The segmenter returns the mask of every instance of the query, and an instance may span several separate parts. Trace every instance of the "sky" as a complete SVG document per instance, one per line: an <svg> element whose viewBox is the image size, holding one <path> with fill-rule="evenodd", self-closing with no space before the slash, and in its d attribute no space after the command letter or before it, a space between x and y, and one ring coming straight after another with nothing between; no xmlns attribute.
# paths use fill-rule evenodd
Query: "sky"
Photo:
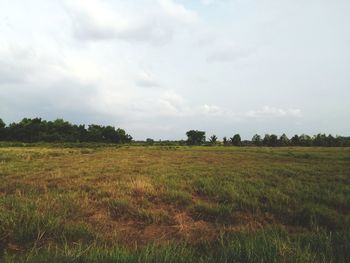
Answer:
<svg viewBox="0 0 350 263"><path fill-rule="evenodd" d="M20 120L25 117L40 117L47 120L62 118L76 124L92 124L110 125L123 128L136 139L184 139L186 131L193 129L204 130L208 136L215 134L220 138L238 133L245 139L249 139L255 134L273 133L281 135L329 133L350 136L350 1L346 0L139 0L0 0L0 117L7 123Z"/></svg>

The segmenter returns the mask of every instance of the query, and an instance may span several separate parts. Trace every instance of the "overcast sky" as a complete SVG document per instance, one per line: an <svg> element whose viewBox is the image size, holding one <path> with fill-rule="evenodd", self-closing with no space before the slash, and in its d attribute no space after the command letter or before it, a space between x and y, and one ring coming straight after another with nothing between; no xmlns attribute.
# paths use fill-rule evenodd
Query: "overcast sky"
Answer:
<svg viewBox="0 0 350 263"><path fill-rule="evenodd" d="M137 139L182 139L188 129L206 130L207 135L230 136L236 133L250 139L253 134L277 133L291 135L297 133L315 134L321 132L350 136L350 0L344 0L136 0L30 0L0 0L0 117L7 123L27 117L41 117L49 120L63 118L74 123L86 123L108 124L123 128Z"/></svg>

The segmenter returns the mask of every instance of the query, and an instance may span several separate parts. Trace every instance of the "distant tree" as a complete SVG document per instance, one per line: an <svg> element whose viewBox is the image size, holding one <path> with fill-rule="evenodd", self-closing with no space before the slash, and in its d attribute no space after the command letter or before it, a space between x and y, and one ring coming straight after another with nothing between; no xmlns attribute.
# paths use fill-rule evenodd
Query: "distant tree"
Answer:
<svg viewBox="0 0 350 263"><path fill-rule="evenodd" d="M203 131L193 130L189 130L191 131L187 131L186 134L188 138L187 139L187 144L190 145L200 145L204 143L205 141L205 132Z"/></svg>
<svg viewBox="0 0 350 263"><path fill-rule="evenodd" d="M302 146L311 146L312 144L312 140L310 136L305 134L301 134L303 135L300 135L299 140L299 145Z"/></svg>
<svg viewBox="0 0 350 263"><path fill-rule="evenodd" d="M326 135L324 134L320 134L320 133L318 134L314 136L313 135L312 141L314 146L328 146L328 140Z"/></svg>
<svg viewBox="0 0 350 263"><path fill-rule="evenodd" d="M79 139L79 134L78 132L71 123L62 119L56 119L55 121L51 122L48 123L49 129L49 135L52 136L52 140L57 141L67 141L71 142L78 141Z"/></svg>
<svg viewBox="0 0 350 263"><path fill-rule="evenodd" d="M277 135L273 134L271 136L270 134L270 139L269 146L272 146L273 147L278 145L278 139Z"/></svg>
<svg viewBox="0 0 350 263"><path fill-rule="evenodd" d="M210 135L209 142L212 144L216 144L217 140L218 139L216 135L212 135L211 137Z"/></svg>
<svg viewBox="0 0 350 263"><path fill-rule="evenodd" d="M57 119L54 121L46 121L39 118L24 118L18 123L13 122L7 128L0 118L0 140L2 140L32 142L42 141L51 142L82 142L86 141L112 143L124 143L132 141L132 137L125 132L125 130L119 128L117 129L111 126L102 126L93 124L88 126L87 130L84 125L74 125L62 119Z"/></svg>
<svg viewBox="0 0 350 263"><path fill-rule="evenodd" d="M263 145L268 146L269 146L273 147L278 145L278 137L276 135L272 134L273 135L265 134L263 141Z"/></svg>
<svg viewBox="0 0 350 263"><path fill-rule="evenodd" d="M4 140L6 137L6 128L5 130L6 125L4 121L0 118L0 140Z"/></svg>
<svg viewBox="0 0 350 263"><path fill-rule="evenodd" d="M102 126L94 124L92 124L88 126L87 133L88 141L99 142L105 141L104 140L102 132L103 132Z"/></svg>
<svg viewBox="0 0 350 263"><path fill-rule="evenodd" d="M300 140L298 135L294 135L291 139L292 140L290 140L292 145L295 146L301 145L300 144Z"/></svg>
<svg viewBox="0 0 350 263"><path fill-rule="evenodd" d="M128 143L132 141L132 136L128 135L124 129L118 128L116 131L118 138L118 143Z"/></svg>
<svg viewBox="0 0 350 263"><path fill-rule="evenodd" d="M118 143L120 140L118 135L115 129L115 127L109 126L105 126L101 128L101 130L102 140L106 142L111 142Z"/></svg>
<svg viewBox="0 0 350 263"><path fill-rule="evenodd" d="M270 142L270 135L269 134L265 134L264 138L263 138L262 142L264 146L269 146Z"/></svg>
<svg viewBox="0 0 350 263"><path fill-rule="evenodd" d="M226 145L228 144L228 141L226 136L224 137L223 138L223 144Z"/></svg>
<svg viewBox="0 0 350 263"><path fill-rule="evenodd" d="M129 143L133 141L133 137L131 135L127 134L126 134L124 138L123 144L124 143Z"/></svg>
<svg viewBox="0 0 350 263"><path fill-rule="evenodd" d="M85 127L85 125L76 125L75 128L76 136L77 141L82 142L86 141L87 139L88 133Z"/></svg>
<svg viewBox="0 0 350 263"><path fill-rule="evenodd" d="M146 141L147 144L152 145L154 144L154 140L150 138L147 138Z"/></svg>
<svg viewBox="0 0 350 263"><path fill-rule="evenodd" d="M278 141L278 144L281 146L285 146L289 145L290 140L289 139L286 134L283 133L280 137Z"/></svg>
<svg viewBox="0 0 350 263"><path fill-rule="evenodd" d="M5 122L0 118L0 129L7 127L6 126Z"/></svg>
<svg viewBox="0 0 350 263"><path fill-rule="evenodd" d="M237 146L241 145L241 138L239 134L235 134L234 136L230 138L231 144Z"/></svg>
<svg viewBox="0 0 350 263"><path fill-rule="evenodd" d="M10 140L14 140L28 142L33 142L38 141L40 140L43 133L45 133L45 123L42 123L42 122L41 118L36 118L32 119L28 118L24 118L18 123L11 123L8 128L8 132L9 138Z"/></svg>
<svg viewBox="0 0 350 263"><path fill-rule="evenodd" d="M334 140L334 144L336 144L333 146L342 147L350 146L350 137L344 137L337 135Z"/></svg>
<svg viewBox="0 0 350 263"><path fill-rule="evenodd" d="M257 146L260 146L262 144L262 140L260 135L256 134L252 137L252 143Z"/></svg>
<svg viewBox="0 0 350 263"><path fill-rule="evenodd" d="M330 134L327 136L327 146L332 147L338 146L337 145L337 139Z"/></svg>

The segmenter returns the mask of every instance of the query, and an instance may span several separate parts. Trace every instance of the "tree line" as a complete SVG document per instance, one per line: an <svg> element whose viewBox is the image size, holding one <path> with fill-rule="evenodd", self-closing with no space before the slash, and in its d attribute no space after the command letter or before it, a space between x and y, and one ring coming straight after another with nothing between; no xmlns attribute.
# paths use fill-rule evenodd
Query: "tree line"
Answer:
<svg viewBox="0 0 350 263"><path fill-rule="evenodd" d="M239 146L267 146L271 147L284 146L310 146L333 147L350 147L350 137L328 135L324 134L318 134L313 136L305 135L307 134L295 135L290 138L285 134L278 136L274 134L265 134L264 137L257 134L254 135L251 140L242 140L240 134L235 134L231 137L223 137L221 142L218 141L218 137L215 135L210 136L208 141L206 141L205 131L191 130L186 133L187 139L186 143L189 145L201 145L205 144L210 145L222 144L226 146L230 145Z"/></svg>
<svg viewBox="0 0 350 263"><path fill-rule="evenodd" d="M131 135L127 134L124 129L94 124L86 126L73 124L62 119L57 119L53 121L47 121L40 118L23 118L19 123L14 122L6 125L0 117L0 141L40 142L91 142L114 143L130 143L133 139ZM148 138L146 144L152 144L201 145L216 145L220 144L226 146L232 145L235 146L268 146L272 147L281 146L310 146L333 147L339 147L350 146L350 137L328 135L324 134L319 134L311 136L305 134L299 135L295 135L290 138L285 134L278 136L274 134L265 134L263 137L255 133L251 140L242 140L240 134L235 134L231 137L223 137L221 142L215 134L206 139L206 131L191 130L186 133L188 140L174 141L164 141L156 142L152 139Z"/></svg>
<svg viewBox="0 0 350 263"><path fill-rule="evenodd" d="M92 142L115 143L127 143L132 141L132 137L122 129L109 126L104 126L93 124L87 126L83 125L76 125L62 119L57 119L53 121L47 121L40 118L23 118L19 123L14 122L8 125L7 126L1 118L0 121L0 141L41 142Z"/></svg>

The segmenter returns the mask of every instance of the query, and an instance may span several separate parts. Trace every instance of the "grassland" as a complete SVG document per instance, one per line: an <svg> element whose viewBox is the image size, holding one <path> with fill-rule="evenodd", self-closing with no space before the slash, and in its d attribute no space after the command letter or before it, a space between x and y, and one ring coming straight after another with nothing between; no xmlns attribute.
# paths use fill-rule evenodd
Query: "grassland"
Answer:
<svg viewBox="0 0 350 263"><path fill-rule="evenodd" d="M67 148L46 146L37 147L0 147L0 262L350 262L350 148L291 148L219 147L174 147L140 146Z"/></svg>

